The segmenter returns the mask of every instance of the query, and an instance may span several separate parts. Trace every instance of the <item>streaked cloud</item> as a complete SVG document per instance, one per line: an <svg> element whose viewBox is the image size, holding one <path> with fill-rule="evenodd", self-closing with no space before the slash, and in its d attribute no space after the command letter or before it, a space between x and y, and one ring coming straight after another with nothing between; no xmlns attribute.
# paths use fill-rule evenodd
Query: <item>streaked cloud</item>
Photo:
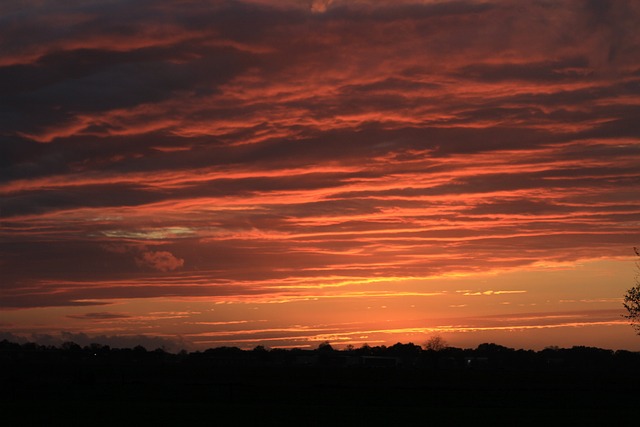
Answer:
<svg viewBox="0 0 640 427"><path fill-rule="evenodd" d="M511 272L572 269L584 262L628 259L639 238L640 195L640 66L639 5L632 1L603 2L405 1L137 1L36 2L8 0L1 5L0 112L0 242L1 306L8 309L86 308L94 311L69 315L80 321L111 310L117 301L146 301L156 298L208 299L211 303L295 305L302 302L397 298L432 299L455 311L483 310L480 300L513 309L550 300L545 284L487 283L468 285L467 294L488 297L457 300L456 286L428 286L437 279L497 276ZM600 301L612 309L618 304L613 290L598 295L554 282L562 305ZM230 319L200 319L204 322L226 322Z"/></svg>
<svg viewBox="0 0 640 427"><path fill-rule="evenodd" d="M67 317L74 319L89 320L95 320L99 321L103 320L122 319L130 317L123 314L104 312L91 312L80 315L68 315Z"/></svg>

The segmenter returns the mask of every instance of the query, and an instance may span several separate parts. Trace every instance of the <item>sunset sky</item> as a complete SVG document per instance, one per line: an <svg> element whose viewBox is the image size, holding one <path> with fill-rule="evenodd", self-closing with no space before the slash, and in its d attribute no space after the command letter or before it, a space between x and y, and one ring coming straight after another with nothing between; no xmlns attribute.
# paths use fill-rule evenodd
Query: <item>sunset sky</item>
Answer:
<svg viewBox="0 0 640 427"><path fill-rule="evenodd" d="M584 345L640 351L640 338L623 318L622 297L637 275L633 248L640 240L640 1L246 0L2 0L0 8L0 337L54 343L67 340L192 350L225 345L314 348L326 340L336 347L423 342L437 334L456 347L474 347L486 341L517 348Z"/></svg>

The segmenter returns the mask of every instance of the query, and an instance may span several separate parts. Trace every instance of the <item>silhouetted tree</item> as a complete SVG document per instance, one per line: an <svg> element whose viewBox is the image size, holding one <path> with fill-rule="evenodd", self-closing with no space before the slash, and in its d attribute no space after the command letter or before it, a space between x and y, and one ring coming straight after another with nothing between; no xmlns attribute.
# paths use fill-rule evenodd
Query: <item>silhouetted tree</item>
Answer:
<svg viewBox="0 0 640 427"><path fill-rule="evenodd" d="M320 343L318 347L318 351L323 352L329 352L333 351L333 347L331 345L328 341L323 341L325 342Z"/></svg>
<svg viewBox="0 0 640 427"><path fill-rule="evenodd" d="M447 348L448 344L441 336L437 335L436 335L432 337L425 343L424 348L428 351L441 351Z"/></svg>
<svg viewBox="0 0 640 427"><path fill-rule="evenodd" d="M639 335L640 335L640 259L636 263L636 267L638 271L636 275L636 284L625 293L623 305L629 314L623 316L628 319ZM634 247L634 250L637 256L640 257L640 251Z"/></svg>
<svg viewBox="0 0 640 427"><path fill-rule="evenodd" d="M477 346L476 352L486 355L499 354L504 354L515 351L514 349L493 343L483 343Z"/></svg>
<svg viewBox="0 0 640 427"><path fill-rule="evenodd" d="M82 349L79 345L73 342L69 341L63 343L61 347L63 351L79 353Z"/></svg>
<svg viewBox="0 0 640 427"><path fill-rule="evenodd" d="M412 343L404 344L399 342L388 348L389 353L394 355L401 356L418 356L421 350L421 347Z"/></svg>
<svg viewBox="0 0 640 427"><path fill-rule="evenodd" d="M141 345L138 345L133 348L133 351L138 354L146 354L147 351L145 347Z"/></svg>

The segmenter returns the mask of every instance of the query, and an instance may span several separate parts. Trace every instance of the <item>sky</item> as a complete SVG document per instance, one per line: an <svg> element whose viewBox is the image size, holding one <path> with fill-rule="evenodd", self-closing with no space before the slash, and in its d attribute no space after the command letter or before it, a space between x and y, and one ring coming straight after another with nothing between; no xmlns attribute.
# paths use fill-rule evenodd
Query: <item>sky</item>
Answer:
<svg viewBox="0 0 640 427"><path fill-rule="evenodd" d="M0 11L0 337L49 343L71 341L195 350L220 346L287 348L314 348L326 340L335 347L425 342L438 334L454 347L473 347L488 341L515 348L582 345L640 351L640 339L623 317L622 296L636 281L634 246L640 246L640 7L639 1L488 1L128 0L3 0Z"/></svg>

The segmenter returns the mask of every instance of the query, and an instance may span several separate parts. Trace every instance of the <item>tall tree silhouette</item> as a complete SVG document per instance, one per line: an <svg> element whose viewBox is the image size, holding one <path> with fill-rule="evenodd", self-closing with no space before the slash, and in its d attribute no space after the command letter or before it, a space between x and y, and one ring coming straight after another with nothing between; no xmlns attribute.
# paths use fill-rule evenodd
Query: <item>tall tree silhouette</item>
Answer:
<svg viewBox="0 0 640 427"><path fill-rule="evenodd" d="M637 273L635 278L636 284L625 293L623 304L628 313L624 317L630 320L638 335L640 335L640 251L635 246L634 248L635 253L639 258L636 262Z"/></svg>

